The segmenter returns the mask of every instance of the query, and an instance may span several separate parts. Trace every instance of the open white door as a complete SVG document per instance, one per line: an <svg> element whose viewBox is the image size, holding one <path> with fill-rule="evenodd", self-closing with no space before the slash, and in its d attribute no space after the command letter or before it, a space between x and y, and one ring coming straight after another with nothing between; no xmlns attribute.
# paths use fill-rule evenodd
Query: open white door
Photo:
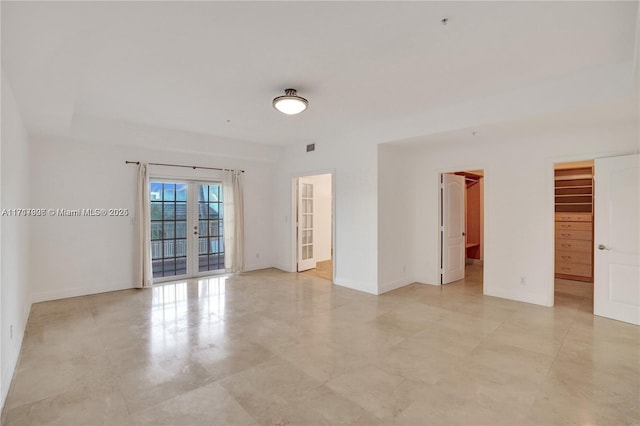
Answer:
<svg viewBox="0 0 640 426"><path fill-rule="evenodd" d="M303 178L298 178L297 211L297 272L308 270L316 267L316 263L314 255L314 196L314 186L311 180Z"/></svg>
<svg viewBox="0 0 640 426"><path fill-rule="evenodd" d="M465 188L465 177L451 174L442 174L441 199L441 284L445 284L465 278L465 200L464 196Z"/></svg>
<svg viewBox="0 0 640 426"><path fill-rule="evenodd" d="M594 222L595 232L594 245L594 314L600 316L640 325L640 264L639 260L640 206L640 170L639 166L640 155L632 155L599 159L595 159L595 201Z"/></svg>

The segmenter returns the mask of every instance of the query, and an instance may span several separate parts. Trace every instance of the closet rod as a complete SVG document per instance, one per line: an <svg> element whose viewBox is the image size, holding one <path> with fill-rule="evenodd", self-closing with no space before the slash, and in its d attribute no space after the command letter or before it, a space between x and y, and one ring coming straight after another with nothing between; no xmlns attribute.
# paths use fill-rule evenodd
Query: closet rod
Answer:
<svg viewBox="0 0 640 426"><path fill-rule="evenodd" d="M227 169L210 167L198 166L193 166L173 164L159 163L148 163L149 165L164 166L177 167L197 169L201 169L214 170L223 171L227 170L232 171L237 171L233 169ZM125 164L134 164L139 165L141 161L125 161ZM238 170L243 173L244 173L244 170Z"/></svg>

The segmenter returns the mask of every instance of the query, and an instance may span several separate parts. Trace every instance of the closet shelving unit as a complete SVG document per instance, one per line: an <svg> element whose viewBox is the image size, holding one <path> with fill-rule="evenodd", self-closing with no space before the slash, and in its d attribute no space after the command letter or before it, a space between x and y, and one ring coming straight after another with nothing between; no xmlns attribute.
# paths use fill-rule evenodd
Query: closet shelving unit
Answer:
<svg viewBox="0 0 640 426"><path fill-rule="evenodd" d="M557 278L569 279L589 282L593 282L593 165L582 165L578 167L562 167L555 170L555 274Z"/></svg>
<svg viewBox="0 0 640 426"><path fill-rule="evenodd" d="M572 212L593 213L593 169L584 167L577 169L559 169L555 171L555 198L556 212Z"/></svg>

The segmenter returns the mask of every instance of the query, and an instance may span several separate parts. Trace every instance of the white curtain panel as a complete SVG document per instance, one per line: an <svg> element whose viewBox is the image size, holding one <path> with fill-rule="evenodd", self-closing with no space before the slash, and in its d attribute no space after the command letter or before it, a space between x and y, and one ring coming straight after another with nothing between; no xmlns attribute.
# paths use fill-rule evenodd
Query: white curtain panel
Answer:
<svg viewBox="0 0 640 426"><path fill-rule="evenodd" d="M243 184L242 186L243 175L242 171L225 170L223 173L223 209L224 217L223 221L225 252L225 269L229 272L242 272L244 265L244 217L243 194Z"/></svg>
<svg viewBox="0 0 640 426"><path fill-rule="evenodd" d="M150 193L149 195L150 185L147 164L140 162L138 169L138 175L136 201L135 223L136 235L136 251L137 255L135 283L136 281L136 287L151 287L153 283L152 274L151 252L150 239Z"/></svg>

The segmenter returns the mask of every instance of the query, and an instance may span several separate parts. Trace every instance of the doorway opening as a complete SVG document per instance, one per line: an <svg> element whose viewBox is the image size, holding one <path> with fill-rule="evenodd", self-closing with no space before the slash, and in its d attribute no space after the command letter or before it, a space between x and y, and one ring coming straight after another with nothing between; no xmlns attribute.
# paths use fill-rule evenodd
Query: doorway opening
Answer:
<svg viewBox="0 0 640 426"><path fill-rule="evenodd" d="M223 201L222 183L218 182L183 181L152 179L150 183L150 245L152 257L152 270L154 283L169 281L224 272L225 268L224 258Z"/></svg>
<svg viewBox="0 0 640 426"><path fill-rule="evenodd" d="M458 282L483 292L484 234L484 170L466 170L440 174L440 285Z"/></svg>
<svg viewBox="0 0 640 426"><path fill-rule="evenodd" d="M587 312L593 312L594 294L594 216L594 160L554 163L554 305L560 305L578 302L581 309Z"/></svg>
<svg viewBox="0 0 640 426"><path fill-rule="evenodd" d="M296 272L324 279L333 282L334 275L333 218L333 188L332 175L328 173L294 178L295 197L294 210L295 252L295 268Z"/></svg>
<svg viewBox="0 0 640 426"><path fill-rule="evenodd" d="M572 305L598 316L640 325L640 255L639 221L640 211L640 157L636 153L568 163L554 163L554 261L553 301L555 305Z"/></svg>

